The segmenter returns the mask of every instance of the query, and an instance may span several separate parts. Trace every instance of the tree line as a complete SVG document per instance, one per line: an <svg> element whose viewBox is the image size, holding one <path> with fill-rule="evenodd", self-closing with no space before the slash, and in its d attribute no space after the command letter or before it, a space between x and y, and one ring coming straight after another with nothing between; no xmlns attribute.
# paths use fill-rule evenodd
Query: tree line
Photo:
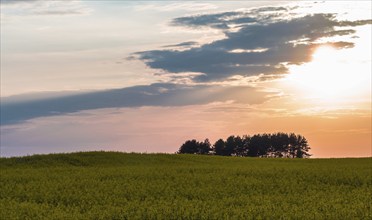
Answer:
<svg viewBox="0 0 372 220"><path fill-rule="evenodd" d="M252 136L246 135L241 137L232 135L225 140L221 139L218 140L212 145L207 138L204 141L200 142L194 139L192 140L188 140L184 143L182 145L177 152L179 154L203 154L227 156L258 157L269 157L302 158L306 158L312 156L308 153L310 149L308 142L304 136L292 133L287 133L277 132L279 133L267 134L268 133L260 134L256 134Z"/></svg>

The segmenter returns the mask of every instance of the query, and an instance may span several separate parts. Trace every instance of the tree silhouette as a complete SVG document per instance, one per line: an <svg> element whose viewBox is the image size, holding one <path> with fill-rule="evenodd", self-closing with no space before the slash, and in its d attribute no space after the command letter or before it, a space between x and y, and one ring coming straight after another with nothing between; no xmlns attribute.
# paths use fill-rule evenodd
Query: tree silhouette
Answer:
<svg viewBox="0 0 372 220"><path fill-rule="evenodd" d="M235 150L234 154L237 156L247 156L248 148L248 143L246 139L249 136L242 136L244 137L236 136L234 139L235 146Z"/></svg>
<svg viewBox="0 0 372 220"><path fill-rule="evenodd" d="M272 150L271 148L272 154L276 157L288 157L289 139L289 138L288 134L282 133L275 133L277 134L272 134L270 140L271 140L271 144Z"/></svg>
<svg viewBox="0 0 372 220"><path fill-rule="evenodd" d="M209 141L209 139L205 139L204 142L199 142L197 146L198 152L198 154L209 154L212 149L211 150L211 145Z"/></svg>
<svg viewBox="0 0 372 220"><path fill-rule="evenodd" d="M267 134L262 134L264 135L256 134L258 135L254 135L250 138L248 146L248 154L246 155L253 157L267 157L269 154L270 149L271 151L271 142L270 138L271 136Z"/></svg>
<svg viewBox="0 0 372 220"><path fill-rule="evenodd" d="M203 142L199 142L194 139L193 140L189 140L184 143L180 148L178 152L180 154L209 154L211 150L211 145L208 139L204 139L206 140Z"/></svg>
<svg viewBox="0 0 372 220"><path fill-rule="evenodd" d="M227 156L232 156L236 151L237 146L235 140L235 136L229 136L226 140L225 147L225 151L224 155Z"/></svg>
<svg viewBox="0 0 372 220"><path fill-rule="evenodd" d="M198 145L196 140L194 139L192 140L187 140L180 148L178 152L178 153L183 154L193 154L198 153L197 145Z"/></svg>
<svg viewBox="0 0 372 220"><path fill-rule="evenodd" d="M302 158L310 156L311 155L307 153L310 149L310 148L306 139L306 138L301 135L296 135L292 133L290 136L290 151L292 155L292 158Z"/></svg>
<svg viewBox="0 0 372 220"><path fill-rule="evenodd" d="M214 154L217 155L224 156L225 143L223 139L220 139L216 141L213 147Z"/></svg>
<svg viewBox="0 0 372 220"><path fill-rule="evenodd" d="M308 142L304 136L291 133L289 134L281 132L270 134L256 134L252 136L245 135L241 137L232 135L228 137L225 142L222 138L217 140L212 147L208 139L205 139L204 142L199 142L194 139L186 141L180 148L177 153L182 154L211 154L223 156L238 156L261 157L276 157L299 158L304 158L312 156L308 152L310 149Z"/></svg>

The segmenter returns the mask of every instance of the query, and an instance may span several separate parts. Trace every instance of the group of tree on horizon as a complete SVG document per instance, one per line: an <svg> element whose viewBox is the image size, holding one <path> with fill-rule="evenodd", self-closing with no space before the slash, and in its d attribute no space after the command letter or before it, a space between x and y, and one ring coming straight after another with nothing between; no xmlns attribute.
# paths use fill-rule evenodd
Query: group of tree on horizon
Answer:
<svg viewBox="0 0 372 220"><path fill-rule="evenodd" d="M260 134L256 134L252 136L246 135L241 137L232 135L225 140L221 139L217 140L212 146L208 139L203 140L205 141L200 142L194 139L192 140L188 140L181 146L177 152L179 154L198 154L211 155L230 156L253 157L265 157L306 158L312 156L308 153L310 149L308 142L304 136L293 133L289 133L277 132L279 133L267 134L268 133Z"/></svg>

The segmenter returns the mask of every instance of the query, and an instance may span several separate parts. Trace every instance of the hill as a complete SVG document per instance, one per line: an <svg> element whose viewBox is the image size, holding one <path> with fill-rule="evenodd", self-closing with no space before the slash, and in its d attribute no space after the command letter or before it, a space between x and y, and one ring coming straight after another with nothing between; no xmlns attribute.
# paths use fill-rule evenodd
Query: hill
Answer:
<svg viewBox="0 0 372 220"><path fill-rule="evenodd" d="M345 159L294 159L229 157L194 155L138 154L109 152L84 152L80 153L41 155L11 158L0 158L1 177L0 182L0 203L2 219L254 219L366 219L371 218L371 201L372 163L371 158Z"/></svg>

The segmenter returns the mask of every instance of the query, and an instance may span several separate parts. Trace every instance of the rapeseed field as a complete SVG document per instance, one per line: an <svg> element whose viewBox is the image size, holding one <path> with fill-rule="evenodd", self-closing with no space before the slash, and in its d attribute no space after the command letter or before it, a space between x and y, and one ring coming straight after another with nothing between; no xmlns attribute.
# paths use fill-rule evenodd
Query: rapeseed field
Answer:
<svg viewBox="0 0 372 220"><path fill-rule="evenodd" d="M344 159L294 159L231 157L200 155L142 154L109 152L83 152L79 153L42 155L0 159L1 176L0 181L0 219L174 219L371 219L372 177L372 158Z"/></svg>

